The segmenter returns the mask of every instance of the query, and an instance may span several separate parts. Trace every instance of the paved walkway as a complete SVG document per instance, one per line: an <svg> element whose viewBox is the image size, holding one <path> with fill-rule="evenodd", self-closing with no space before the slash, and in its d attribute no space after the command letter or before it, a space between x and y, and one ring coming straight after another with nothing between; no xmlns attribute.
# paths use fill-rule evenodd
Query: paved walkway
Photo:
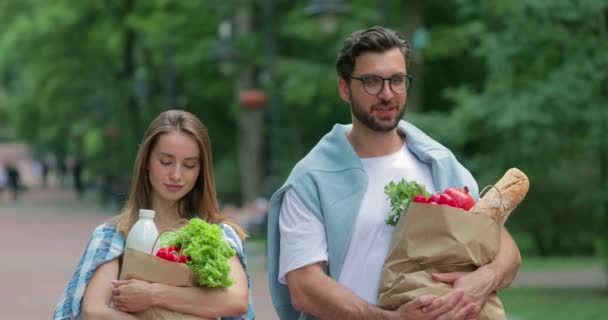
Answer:
<svg viewBox="0 0 608 320"><path fill-rule="evenodd" d="M3 252L0 256L0 319L22 320L49 319L63 288L75 267L93 228L116 213L99 207L94 197L90 195L79 201L70 190L42 190L33 188L23 195L19 203L14 204L8 199L8 195L0 196L0 241L3 245ZM606 278L599 268L590 267L585 269L544 272L520 272L514 284L517 287L530 286L534 287L589 288L601 288L606 282ZM253 299L256 307L257 318L261 320L277 319L270 302L267 284L265 247L251 245L248 249L248 257L252 270Z"/></svg>
<svg viewBox="0 0 608 320"><path fill-rule="evenodd" d="M47 190L31 189L23 194L18 203L12 203L7 194L0 196L0 242L3 246L3 252L0 256L0 319L21 320L33 320L50 318L62 290L74 270L93 229L115 213L99 207L91 195L79 201L70 190ZM251 248L253 298L258 320L277 319L270 301L267 284L263 251L258 248Z"/></svg>

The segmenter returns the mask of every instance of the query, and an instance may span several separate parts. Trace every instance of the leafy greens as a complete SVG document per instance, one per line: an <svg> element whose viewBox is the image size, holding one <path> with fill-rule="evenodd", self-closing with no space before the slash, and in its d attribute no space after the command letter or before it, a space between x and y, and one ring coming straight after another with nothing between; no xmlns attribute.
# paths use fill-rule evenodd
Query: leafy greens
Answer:
<svg viewBox="0 0 608 320"><path fill-rule="evenodd" d="M403 179L397 183L392 181L384 187L384 191L390 200L391 210L385 222L389 225L396 226L401 215L409 206L414 196L419 195L423 195L427 198L431 194L427 192L424 186L414 181L407 181Z"/></svg>
<svg viewBox="0 0 608 320"><path fill-rule="evenodd" d="M182 228L174 233L164 233L161 237L161 247L168 247L174 245L183 249L182 253L192 259L186 263L194 274L198 275L199 285L207 287L218 287L225 288L235 283L234 279L229 276L230 268L228 261L229 258L235 255L235 250L227 243L223 240L221 228L217 225L208 223L201 219L193 218Z"/></svg>

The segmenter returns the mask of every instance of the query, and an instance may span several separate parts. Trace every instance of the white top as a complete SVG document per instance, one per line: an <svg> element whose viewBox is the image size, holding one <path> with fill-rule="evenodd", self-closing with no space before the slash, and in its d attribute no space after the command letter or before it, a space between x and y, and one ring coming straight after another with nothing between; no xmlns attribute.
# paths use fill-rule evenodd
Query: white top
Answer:
<svg viewBox="0 0 608 320"><path fill-rule="evenodd" d="M385 156L361 159L368 178L368 188L364 196L354 226L350 244L338 282L369 303L376 304L382 267L389 249L394 228L384 222L390 211L390 202L384 191L384 186L391 181L397 182L401 180L416 181L424 185L429 192L435 192L431 174L430 166L420 161L404 144L399 151ZM286 284L285 275L291 271L321 261L328 261L328 250L324 226L320 220L308 209L293 189L288 189L285 194L279 216L280 248L278 282Z"/></svg>

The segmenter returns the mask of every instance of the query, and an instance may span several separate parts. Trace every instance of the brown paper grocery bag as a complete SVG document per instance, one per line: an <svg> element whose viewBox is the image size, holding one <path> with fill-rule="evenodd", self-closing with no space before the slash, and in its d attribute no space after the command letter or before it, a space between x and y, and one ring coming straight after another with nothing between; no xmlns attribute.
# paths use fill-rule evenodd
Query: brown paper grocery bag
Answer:
<svg viewBox="0 0 608 320"><path fill-rule="evenodd" d="M120 280L136 279L156 283L160 283L172 286L197 286L198 282L197 278L186 264L169 261L131 248L126 248L123 260L120 276ZM144 311L133 313L138 319L153 320L212 320L208 318L202 318L194 316L160 308L151 308Z"/></svg>
<svg viewBox="0 0 608 320"><path fill-rule="evenodd" d="M400 219L395 229L391 246L384 265L379 291L379 305L386 309L395 309L423 294L432 294L440 296L453 289L450 285L435 281L431 277L431 273L442 272L471 271L490 262L495 256L499 246L500 224L488 216L442 205L412 203ZM489 319L493 320L506 318L502 304L496 294L492 294L480 311L479 319Z"/></svg>
<svg viewBox="0 0 608 320"><path fill-rule="evenodd" d="M133 313L138 319L153 320L213 320L208 318L202 318L191 315L180 313L175 312L170 310L159 308L151 308L144 311Z"/></svg>
<svg viewBox="0 0 608 320"><path fill-rule="evenodd" d="M160 283L173 286L198 286L197 278L186 264L169 261L131 248L127 248L124 255L120 279L137 279L149 282Z"/></svg>

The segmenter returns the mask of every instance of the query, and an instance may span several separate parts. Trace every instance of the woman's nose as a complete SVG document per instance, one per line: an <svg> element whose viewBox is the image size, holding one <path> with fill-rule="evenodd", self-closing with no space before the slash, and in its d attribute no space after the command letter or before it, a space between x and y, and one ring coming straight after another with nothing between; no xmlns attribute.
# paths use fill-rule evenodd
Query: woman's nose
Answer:
<svg viewBox="0 0 608 320"><path fill-rule="evenodd" d="M182 169L180 165L178 164L172 168L170 178L175 181L179 181L181 179L182 175L181 171Z"/></svg>

